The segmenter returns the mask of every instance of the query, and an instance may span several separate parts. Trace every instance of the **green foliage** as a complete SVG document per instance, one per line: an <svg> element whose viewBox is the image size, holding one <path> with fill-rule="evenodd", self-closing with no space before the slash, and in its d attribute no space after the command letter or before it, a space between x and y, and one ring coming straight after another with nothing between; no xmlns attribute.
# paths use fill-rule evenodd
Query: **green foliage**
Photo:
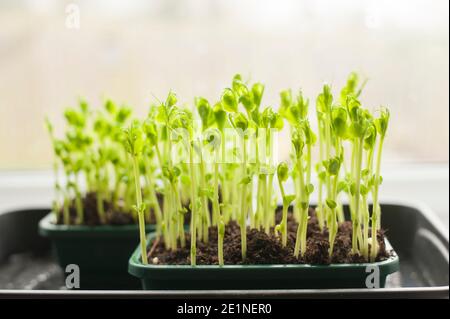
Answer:
<svg viewBox="0 0 450 319"><path fill-rule="evenodd" d="M85 100L80 100L78 107L65 109L66 128L62 138L58 138L55 129L47 118L45 123L50 136L56 160L55 171L62 169L66 176L66 186L57 179L55 183L57 198L54 207L67 223L71 204L77 209L79 223L83 222L84 210L82 198L89 192L97 193L97 210L101 220L105 223L107 211L104 204L129 214L139 221L142 254L146 255L145 224L154 213L158 234L163 237L167 249L175 250L185 245L185 213L190 210L191 216L189 231L191 236L190 259L192 265L196 264L197 242L208 242L209 226L218 227L218 262L224 266L223 244L226 224L234 219L241 228L242 259L246 258L246 237L247 227L265 230L269 235L273 229L281 236L282 245L287 246L287 222L288 208L293 205L293 216L298 224L293 255L298 257L306 252L308 213L311 194L318 192L317 218L322 229L328 229L331 257L339 223L344 221L341 196L348 196L353 230L352 251L374 261L378 243L371 244L374 249L369 249L369 227L375 233L379 227L381 215L378 199L379 187L382 181L381 170L381 154L390 118L389 109L382 107L377 118L361 104L360 95L365 83L361 85L357 74L352 72L334 100L331 86L325 84L316 99L317 133L309 121L310 101L300 90L293 94L291 89L281 91L279 110L263 104L265 87L261 82L249 83L236 73L229 87L224 89L220 97L212 103L200 95L194 99L194 112L179 106L176 94L170 90L165 99L152 105L147 117L142 120L131 120L132 108L107 99L101 109L91 109ZM285 119L289 125L290 139L290 162L281 162L276 166L270 160L273 154L273 132L285 129ZM276 196L274 183L275 176L280 190L283 207L282 221L275 226ZM226 133L228 127L236 130L240 137L239 146ZM294 186L295 194L285 194L284 186L290 177ZM266 158L252 157L250 152L263 146ZM314 167L319 180L316 186L310 181ZM313 163L316 142L319 150L319 160ZM228 155L234 155L240 162L227 162ZM374 204L371 212L368 203L371 197ZM201 119L201 125L194 125L196 118ZM205 161L212 153L214 162ZM265 129L265 140L259 143ZM81 188L82 183L87 185L85 190ZM181 156L180 162L174 155Z"/></svg>

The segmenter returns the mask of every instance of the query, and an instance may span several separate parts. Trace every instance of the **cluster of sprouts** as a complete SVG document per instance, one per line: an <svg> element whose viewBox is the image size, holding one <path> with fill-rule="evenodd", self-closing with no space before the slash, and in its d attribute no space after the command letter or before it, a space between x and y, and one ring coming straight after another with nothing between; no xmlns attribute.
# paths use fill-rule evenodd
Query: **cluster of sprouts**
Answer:
<svg viewBox="0 0 450 319"><path fill-rule="evenodd" d="M117 108L110 100L106 104L106 112L99 114L93 122L93 129L88 129L89 110L83 101L79 110L66 110L69 129L64 140L53 138L53 128L49 125L55 151L67 177L66 187L56 186L65 208L73 195L77 204L78 222L83 223L82 196L78 186L79 176L84 176L88 191L97 191L100 206L103 197L133 213L139 221L142 262L147 265L145 225L153 213L158 235L162 238L167 250L176 250L187 245L187 239L190 235L190 263L196 265L196 247L198 242L209 243L209 227L217 227L218 263L224 265L224 245L225 227L232 220L240 226L242 261L247 257L247 229L256 229L278 236L283 246L288 244L288 216L291 206L293 219L298 223L293 254L299 259L307 251L307 229L310 216L310 198L315 190L319 195L315 211L320 228L328 231L331 257L339 224L345 221L342 196L347 195L352 226L352 253L364 256L367 261L374 261L378 253L377 233L380 227L379 187L382 181L380 170L382 150L390 114L386 108L380 108L378 117L362 107L359 99L364 83L360 85L356 74L352 72L337 99L333 98L331 87L326 84L316 100L317 129L315 133L309 117L310 102L301 92L296 94L289 90L281 91L278 111L271 107L263 107L262 102L265 86L260 83L246 83L239 74L233 77L231 85L222 92L220 98L211 102L203 97L195 98L193 110L178 106L177 96L171 91L165 99L151 106L146 119L127 121L131 112L126 108ZM274 157L274 138L286 125L290 130L290 160L276 164ZM281 220L277 222L277 187L281 194L282 211ZM285 183L290 179L293 185L292 194L286 194ZM313 155L316 145L319 149L318 160L313 163ZM317 186L313 187L312 176L317 173ZM136 204L130 204L130 196L134 196Z"/></svg>
<svg viewBox="0 0 450 319"><path fill-rule="evenodd" d="M56 197L53 203L53 210L64 224L84 224L86 211L82 199L88 194L96 194L96 208L100 223L107 223L107 212L104 203L109 203L111 208L128 214L135 215L132 208L135 201L134 193L129 185L133 176L127 154L122 145L122 128L128 124L131 113L131 108L124 106L118 106L110 100L106 101L103 109L94 113L84 100L80 100L78 108L67 108L64 113L66 124L66 129L62 138L57 138L54 127L47 118L46 125L49 132L55 156L54 164ZM72 220L70 214L71 201L75 202L76 214L76 219ZM62 170L64 178L59 177Z"/></svg>

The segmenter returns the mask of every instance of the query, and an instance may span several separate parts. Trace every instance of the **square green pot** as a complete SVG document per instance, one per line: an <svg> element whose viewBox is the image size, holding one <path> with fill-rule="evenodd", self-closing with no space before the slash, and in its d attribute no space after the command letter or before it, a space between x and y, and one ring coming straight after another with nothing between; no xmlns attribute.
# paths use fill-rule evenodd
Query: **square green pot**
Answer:
<svg viewBox="0 0 450 319"><path fill-rule="evenodd" d="M222 266L214 265L199 265L195 266L185 265L143 265L141 259L139 246L130 257L128 269L129 273L141 280L143 288L147 290L189 290L232 289L290 289L345 288L367 288L366 280L373 272L376 265L379 272L379 287L384 288L387 276L399 270L399 259L395 251L389 259L380 262L372 263L348 264L314 265L303 264L297 265L229 265ZM148 235L149 245L156 237L156 233ZM392 248L386 239L386 249Z"/></svg>
<svg viewBox="0 0 450 319"><path fill-rule="evenodd" d="M64 272L67 265L74 264L79 266L80 274L80 289L136 289L140 288L139 280L131 276L127 272L127 265L130 254L139 242L139 236L138 225L120 225L116 226L112 225L91 226L79 225L59 225L55 223L55 218L54 213L50 213L39 222L39 231L40 235L47 237L51 240L55 255L62 270ZM155 225L146 225L146 232L151 234L155 229Z"/></svg>

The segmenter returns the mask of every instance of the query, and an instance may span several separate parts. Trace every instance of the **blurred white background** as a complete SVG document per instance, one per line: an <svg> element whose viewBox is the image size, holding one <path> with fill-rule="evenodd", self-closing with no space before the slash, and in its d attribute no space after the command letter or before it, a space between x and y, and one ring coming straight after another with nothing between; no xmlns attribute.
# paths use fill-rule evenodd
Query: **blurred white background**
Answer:
<svg viewBox="0 0 450 319"><path fill-rule="evenodd" d="M391 107L392 118L385 156L385 163L428 162L448 164L449 114L449 31L448 0L400 0L393 1L351 0L289 0L279 1L257 0L173 0L133 1L103 0L98 1L24 0L2 0L0 6L0 169L51 168L52 155L49 141L42 124L46 113L61 128L63 107L76 104L79 95L84 97L97 108L105 97L128 103L140 114L145 113L153 95L162 97L172 88L184 104L190 105L197 94L215 100L236 72L267 85L264 104L278 107L278 92L286 87L300 88L314 101L324 81L331 83L337 93L350 71L356 70L369 79L363 98L365 106L376 108L382 104ZM80 29L66 28L67 5L72 3L78 6L80 15Z"/></svg>
<svg viewBox="0 0 450 319"><path fill-rule="evenodd" d="M350 71L356 71L369 80L362 98L365 106L376 109L380 104L390 106L392 116L384 154L382 199L424 201L436 211L448 230L449 56L449 0L340 0L239 0L137 0L133 1L105 0L1 0L0 5L0 211L25 206L49 206L53 195L51 171L52 153L43 122L46 114L61 129L63 125L62 111L67 106L75 104L80 96L85 97L93 107L99 107L106 96L133 106L138 114L145 114L153 95L163 97L172 88L184 104L191 106L194 96L199 95L216 100L235 72L266 84L265 105L278 106L278 92L285 88L301 89L314 101L324 81L331 83L336 92L343 84ZM68 4L75 4L79 11L80 29L67 28ZM289 141L285 138L278 158L286 157Z"/></svg>

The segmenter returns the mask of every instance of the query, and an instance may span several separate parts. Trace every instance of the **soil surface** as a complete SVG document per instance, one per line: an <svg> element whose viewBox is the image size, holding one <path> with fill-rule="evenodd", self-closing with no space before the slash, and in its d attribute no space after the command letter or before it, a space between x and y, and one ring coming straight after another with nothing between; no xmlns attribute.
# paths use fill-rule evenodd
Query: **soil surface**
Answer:
<svg viewBox="0 0 450 319"><path fill-rule="evenodd" d="M115 207L110 201L106 200L103 201L106 219L105 223L101 223L97 208L97 193L91 192L85 195L82 199L84 214L84 220L83 225L95 226L98 225L123 225L136 224L137 220L134 213L130 211L125 211L120 204ZM77 224L77 215L75 201L73 198L69 203L70 220L70 224L73 225ZM57 224L64 224L63 219L63 212L61 207L58 217ZM153 212L150 213L150 218L146 223L155 223L155 218ZM161 201L161 196L158 197Z"/></svg>
<svg viewBox="0 0 450 319"><path fill-rule="evenodd" d="M242 260L241 251L240 226L233 221L226 225L224 243L224 264L319 264L342 263L355 263L366 262L362 256L351 253L352 222L345 222L340 225L336 238L331 260L328 251L329 247L328 234L327 230L321 231L314 212L311 208L307 234L307 248L303 257L295 258L293 254L297 228L297 223L290 213L288 220L288 242L286 247L282 247L281 239L272 232L268 234L261 230L247 228L247 257L244 263ZM148 251L149 262L155 264L190 264L190 234L186 233L186 246L173 251L166 250L162 238L156 240ZM202 242L197 242L197 265L211 265L218 264L217 249L217 227L209 227L209 242L206 244ZM386 251L384 240L384 231L380 230L377 237L380 249L377 257L377 261L385 260L390 256L390 252ZM277 215L278 221L281 217L280 211Z"/></svg>

